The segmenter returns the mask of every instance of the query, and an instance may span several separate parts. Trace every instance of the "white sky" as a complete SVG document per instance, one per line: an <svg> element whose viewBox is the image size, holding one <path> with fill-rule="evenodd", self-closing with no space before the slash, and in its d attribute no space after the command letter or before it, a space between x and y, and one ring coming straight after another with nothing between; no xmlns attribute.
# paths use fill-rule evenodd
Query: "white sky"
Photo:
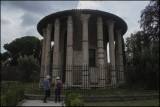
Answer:
<svg viewBox="0 0 160 107"><path fill-rule="evenodd" d="M116 15L120 17L126 22L128 26L128 30L124 36L124 38L129 37L131 33L140 30L140 25L137 20L140 20L140 15L142 10L148 5L149 1L1 1L1 53L5 52L4 47L3 49L4 44L9 43L17 38L19 38L25 36L35 36L39 38L39 39L43 39L42 38L39 33L38 35L37 28L37 24L41 19L47 15L54 13L58 11L73 9L92 9L99 10L111 13Z"/></svg>

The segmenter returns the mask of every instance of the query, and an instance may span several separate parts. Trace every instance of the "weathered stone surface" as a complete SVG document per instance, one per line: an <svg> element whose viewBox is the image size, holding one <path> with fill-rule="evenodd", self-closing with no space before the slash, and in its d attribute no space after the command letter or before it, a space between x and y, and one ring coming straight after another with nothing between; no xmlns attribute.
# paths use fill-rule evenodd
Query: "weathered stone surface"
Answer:
<svg viewBox="0 0 160 107"><path fill-rule="evenodd" d="M41 20L38 26L38 31L42 34L40 29L46 29L46 33L43 34L45 42L43 44L42 56L41 73L41 78L40 83L43 83L42 78L49 74L51 67L52 69L52 78L53 82L56 76L60 76L62 81L67 84L71 86L78 84L84 86L93 86L90 84L97 84L98 88L101 84L101 87L107 87L107 85L117 85L117 83L124 83L123 65L122 48L122 39L123 35L126 31L127 26L125 22L120 18L112 14L105 12L94 10L87 10L75 10L65 11L53 14L48 16ZM108 55L107 48L107 43L109 43L109 52L110 62L106 60ZM51 55L51 42L54 41L53 55ZM73 67L67 68L67 66L78 65L81 67L78 69ZM111 68L104 68L108 65L111 64ZM87 69L82 65L89 66ZM121 28L121 32L116 30ZM91 63L93 64L91 68ZM116 47L114 44L115 41ZM49 64L52 63L52 66Z"/></svg>

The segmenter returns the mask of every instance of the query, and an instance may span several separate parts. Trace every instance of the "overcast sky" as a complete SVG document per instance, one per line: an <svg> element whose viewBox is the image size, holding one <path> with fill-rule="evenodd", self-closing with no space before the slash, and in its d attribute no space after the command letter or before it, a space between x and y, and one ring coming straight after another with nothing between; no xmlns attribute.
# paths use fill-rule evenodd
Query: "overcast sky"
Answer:
<svg viewBox="0 0 160 107"><path fill-rule="evenodd" d="M149 1L1 1L1 53L5 52L4 47L3 49L4 44L9 43L17 38L19 38L25 36L35 36L39 38L39 39L43 39L37 31L37 24L41 19L47 15L54 13L58 11L73 9L92 9L105 11L119 16L120 17L124 20L125 20L128 26L128 30L124 36L124 38L129 37L131 33L132 33L141 29L140 28L138 21L140 18L141 11L148 5Z"/></svg>

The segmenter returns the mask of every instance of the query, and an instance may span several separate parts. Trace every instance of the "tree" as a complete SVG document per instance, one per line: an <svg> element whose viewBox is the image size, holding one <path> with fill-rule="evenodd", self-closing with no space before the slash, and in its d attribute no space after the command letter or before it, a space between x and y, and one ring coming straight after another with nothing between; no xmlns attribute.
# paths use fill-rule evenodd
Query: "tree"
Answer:
<svg viewBox="0 0 160 107"><path fill-rule="evenodd" d="M1 61L3 62L9 59L10 55L8 52L3 52L5 53L1 53Z"/></svg>
<svg viewBox="0 0 160 107"><path fill-rule="evenodd" d="M24 57L22 57L18 58L18 66L20 70L22 73L22 81L27 82L32 82L36 80L34 79L38 79L39 76L38 75L40 72L40 68L39 63L38 65L36 59L32 56L28 56L24 55Z"/></svg>
<svg viewBox="0 0 160 107"><path fill-rule="evenodd" d="M4 49L6 49L11 56L10 55L11 61L11 65L17 65L17 59L21 56L28 55L26 56L34 55L34 59L35 57L38 61L41 57L41 41L37 38L33 36L26 36L24 37L18 38L14 40L10 43L8 43L4 45Z"/></svg>
<svg viewBox="0 0 160 107"><path fill-rule="evenodd" d="M159 1L157 0L153 1L150 1L149 5L147 6L146 7L143 11L142 9L141 16L141 18L139 22L140 23L140 27L144 29L143 30L147 35L148 33L148 38L154 42L155 41L159 41Z"/></svg>
<svg viewBox="0 0 160 107"><path fill-rule="evenodd" d="M9 57L10 59L10 54L7 52L3 52L5 53L1 53L1 66L4 66L10 62Z"/></svg>
<svg viewBox="0 0 160 107"><path fill-rule="evenodd" d="M158 26L159 20L159 15L158 10L159 12L159 6L157 5L159 1L151 1L147 7L142 11L140 22L140 26L144 29L141 31L139 31L133 34L132 33L130 38L129 36L126 40L125 48L126 52L126 61L128 65L128 67L131 67L131 65L135 68L132 72L128 72L132 74L132 75L129 74L128 80L132 82L132 85L134 80L134 85L137 85L144 88L157 89L159 88L159 45L159 24Z"/></svg>
<svg viewBox="0 0 160 107"><path fill-rule="evenodd" d="M140 86L140 87L156 89L159 88L159 65L159 42L154 42L154 44L152 45L149 43L146 45L144 37L146 37L145 36L143 32L144 31L140 31L134 34L131 34L131 37L128 37L126 40L126 45L125 43L126 51L126 60L128 68L130 67L134 67L135 68L132 72L128 72L130 73L129 76L130 76L128 81L130 81L129 84L132 84L134 87L133 83L136 85Z"/></svg>

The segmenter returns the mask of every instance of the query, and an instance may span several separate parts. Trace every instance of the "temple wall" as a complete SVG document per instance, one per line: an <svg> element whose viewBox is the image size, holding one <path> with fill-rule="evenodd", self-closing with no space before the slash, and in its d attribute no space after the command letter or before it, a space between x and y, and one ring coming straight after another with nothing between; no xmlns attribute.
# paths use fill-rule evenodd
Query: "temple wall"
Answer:
<svg viewBox="0 0 160 107"><path fill-rule="evenodd" d="M73 64L76 65L82 65L82 51L73 51Z"/></svg>

